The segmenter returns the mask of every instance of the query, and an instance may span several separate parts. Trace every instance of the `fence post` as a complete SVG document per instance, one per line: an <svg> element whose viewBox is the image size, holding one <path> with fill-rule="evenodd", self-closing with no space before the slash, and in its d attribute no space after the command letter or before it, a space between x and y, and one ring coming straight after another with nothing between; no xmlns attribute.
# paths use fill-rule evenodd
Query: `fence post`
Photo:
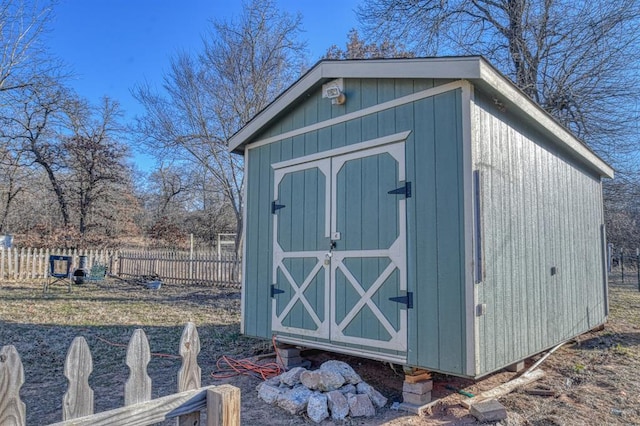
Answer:
<svg viewBox="0 0 640 426"><path fill-rule="evenodd" d="M207 426L239 426L241 417L240 401L241 395L240 389L234 386L226 384L218 386L214 389L207 390Z"/></svg>
<svg viewBox="0 0 640 426"><path fill-rule="evenodd" d="M620 250L620 256L621 274L621 279L623 285L624 283L624 252L622 248Z"/></svg>
<svg viewBox="0 0 640 426"><path fill-rule="evenodd" d="M182 365L178 373L178 392L201 388L201 369L197 363L197 357L200 351L200 343L198 334L194 323L188 322L183 331L180 343L179 353L182 358ZM189 414L180 416L177 420L177 426L200 425L200 412L196 412Z"/></svg>
<svg viewBox="0 0 640 426"><path fill-rule="evenodd" d="M136 329L130 340L127 351L126 358L126 363L130 370L130 374L125 386L124 395L125 405L130 405L151 400L152 381L147 372L147 366L151 358L149 344L146 335L142 329Z"/></svg>
<svg viewBox="0 0 640 426"><path fill-rule="evenodd" d="M74 339L69 349L65 363L64 374L67 378L69 382L68 389L63 398L63 421L77 418L92 415L94 410L94 396L93 391L89 385L88 380L90 374L93 368L91 354L85 339L80 336Z"/></svg>
<svg viewBox="0 0 640 426"><path fill-rule="evenodd" d="M26 423L26 405L20 400L19 391L24 382L24 373L23 366L16 348L12 345L6 345L0 351L0 425L24 426Z"/></svg>

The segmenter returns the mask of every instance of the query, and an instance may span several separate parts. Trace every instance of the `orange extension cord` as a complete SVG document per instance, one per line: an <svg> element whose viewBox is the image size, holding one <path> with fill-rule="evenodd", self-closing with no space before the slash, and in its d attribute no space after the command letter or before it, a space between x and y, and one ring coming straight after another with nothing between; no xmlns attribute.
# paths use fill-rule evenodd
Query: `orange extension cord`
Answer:
<svg viewBox="0 0 640 426"><path fill-rule="evenodd" d="M220 357L216 363L217 371L211 373L211 377L215 379L221 379L228 378L240 375L246 375L256 377L265 380L280 375L284 370L282 361L275 343L275 336L272 336L272 343L276 356L277 362L259 364L248 359L237 360L233 358L224 355Z"/></svg>

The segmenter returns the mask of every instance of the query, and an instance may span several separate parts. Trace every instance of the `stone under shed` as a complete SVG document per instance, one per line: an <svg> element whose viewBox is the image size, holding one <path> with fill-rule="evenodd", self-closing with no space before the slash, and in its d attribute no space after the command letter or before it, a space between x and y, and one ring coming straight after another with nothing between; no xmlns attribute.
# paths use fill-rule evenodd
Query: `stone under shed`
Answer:
<svg viewBox="0 0 640 426"><path fill-rule="evenodd" d="M345 362L331 360L323 363L319 369L311 371L301 367L296 367L278 376L259 384L257 388L259 397L266 402L278 406L293 415L305 414L317 424L330 416L333 420L343 420L348 417L371 417L376 415L376 408L382 408L387 402L387 398L361 379L359 375Z"/></svg>
<svg viewBox="0 0 640 426"><path fill-rule="evenodd" d="M245 156L245 207L241 330L246 335L295 345L390 362L404 366L475 379L514 364L604 323L608 315L604 225L602 205L602 179L613 177L613 169L481 57L450 57L409 59L320 61L229 140L230 150Z"/></svg>

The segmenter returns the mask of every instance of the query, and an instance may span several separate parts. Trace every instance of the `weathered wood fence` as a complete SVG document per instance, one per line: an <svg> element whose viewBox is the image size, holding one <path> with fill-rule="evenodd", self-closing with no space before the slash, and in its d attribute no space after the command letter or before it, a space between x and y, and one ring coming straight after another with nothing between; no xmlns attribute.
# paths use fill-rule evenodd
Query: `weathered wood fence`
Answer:
<svg viewBox="0 0 640 426"><path fill-rule="evenodd" d="M212 284L240 288L240 280L241 263L235 254L218 254L214 252L197 253L183 252L164 252L150 251L146 252L132 251L123 251L118 253L118 268L116 274L123 277L130 276L156 276L166 282L181 283L197 283Z"/></svg>
<svg viewBox="0 0 640 426"><path fill-rule="evenodd" d="M117 256L116 250L88 250L66 249L46 249L24 248L0 248L0 279L19 280L35 279L46 278L48 275L50 255L61 255L73 257L73 261L74 269L79 263L79 255L85 255L88 257L88 267L97 263L107 266L110 271Z"/></svg>
<svg viewBox="0 0 640 426"><path fill-rule="evenodd" d="M189 322L182 333L179 352L182 358L182 366L178 373L178 393L151 400L152 381L146 372L151 355L147 338L142 329L137 329L130 340L126 356L126 364L130 370L130 375L124 386L124 407L94 414L94 394L88 382L93 366L91 354L84 337L75 337L69 349L63 371L70 384L62 399L62 421L55 426L80 426L149 425L176 417L178 425L200 425L200 410L206 409L207 426L231 426L240 425L240 389L230 385L201 387L201 370L197 363L197 356L200 351L200 342L195 325ZM19 392L24 380L24 369L18 353L14 346L8 344L0 352L0 426L22 426L26 424L26 405L20 400Z"/></svg>
<svg viewBox="0 0 640 426"><path fill-rule="evenodd" d="M240 288L241 276L241 261L233 254L224 254L219 255L215 252L194 252L140 251L97 250L46 249L20 248L0 248L0 279L16 280L39 279L48 277L48 265L49 254L73 256L73 268L77 267L79 255L87 255L89 268L96 263L107 266L108 273L123 277L156 276L165 282L178 283L193 283Z"/></svg>

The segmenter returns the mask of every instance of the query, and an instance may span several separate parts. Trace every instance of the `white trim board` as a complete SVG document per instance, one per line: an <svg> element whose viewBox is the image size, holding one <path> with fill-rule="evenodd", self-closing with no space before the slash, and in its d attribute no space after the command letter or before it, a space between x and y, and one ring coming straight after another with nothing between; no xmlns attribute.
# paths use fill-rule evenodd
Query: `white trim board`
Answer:
<svg viewBox="0 0 640 426"><path fill-rule="evenodd" d="M460 81L455 81L398 98L340 116L277 135L253 142L248 145L249 150L255 148L275 142L291 138L338 124L383 111L434 96L461 88L464 82Z"/></svg>
<svg viewBox="0 0 640 426"><path fill-rule="evenodd" d="M275 170L296 165L324 159L330 157L334 157L359 151L390 144L405 141L411 133L411 130L402 132L366 141L316 153L272 164L272 168ZM402 178L404 178L404 166L402 169ZM372 155L379 152L375 151Z"/></svg>

